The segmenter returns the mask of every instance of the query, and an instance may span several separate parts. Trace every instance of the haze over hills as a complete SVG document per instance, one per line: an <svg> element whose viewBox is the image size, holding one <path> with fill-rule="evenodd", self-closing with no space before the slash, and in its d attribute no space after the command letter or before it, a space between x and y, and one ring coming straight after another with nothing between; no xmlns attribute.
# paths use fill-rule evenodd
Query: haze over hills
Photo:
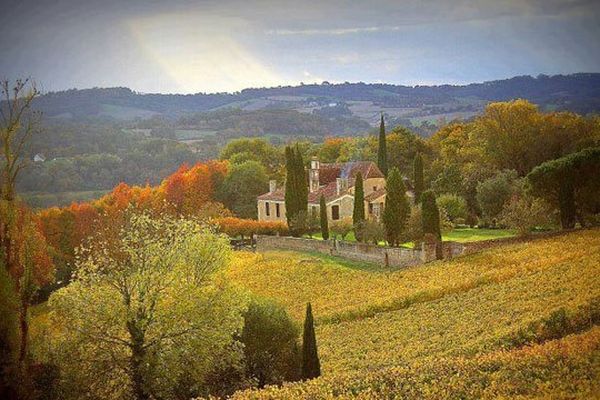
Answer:
<svg viewBox="0 0 600 400"><path fill-rule="evenodd" d="M377 123L381 110L394 122L419 126L424 120L433 123L440 119L468 118L481 111L487 102L523 98L537 104L544 110L568 110L584 114L600 111L600 73L578 73L580 74L530 77L526 76L466 85L417 86L413 87L387 84L352 83L332 84L327 83L267 88L252 88L233 93L196 94L190 95L166 94L144 94L135 92L127 88L97 88L46 93L37 100L36 106L49 117L72 119L102 118L120 120L146 119L156 116L175 118L196 113L210 113L229 108L239 110L245 115L261 110L285 110L308 114L327 120L336 120L351 126L343 128L341 133L357 133ZM210 116L205 115L199 120L204 120L206 128L211 128ZM317 128L317 132L303 132L307 135L321 134ZM217 130L229 127L218 127Z"/></svg>

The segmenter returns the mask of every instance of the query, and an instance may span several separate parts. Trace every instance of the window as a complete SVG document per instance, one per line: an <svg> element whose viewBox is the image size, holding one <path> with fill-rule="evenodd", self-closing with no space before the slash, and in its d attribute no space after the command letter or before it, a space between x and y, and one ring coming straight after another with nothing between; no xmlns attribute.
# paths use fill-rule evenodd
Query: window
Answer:
<svg viewBox="0 0 600 400"><path fill-rule="evenodd" d="M373 191L377 191L377 186L373 186Z"/></svg>
<svg viewBox="0 0 600 400"><path fill-rule="evenodd" d="M338 205L334 205L331 207L332 219L333 220L339 220L340 216L339 215L339 207Z"/></svg>
<svg viewBox="0 0 600 400"><path fill-rule="evenodd" d="M373 203L369 203L368 206L369 214L373 214Z"/></svg>
<svg viewBox="0 0 600 400"><path fill-rule="evenodd" d="M266 216L270 216L270 206L269 202L266 202L265 205L265 210Z"/></svg>
<svg viewBox="0 0 600 400"><path fill-rule="evenodd" d="M311 209L311 211L312 215L316 215L317 213L317 208L316 206L312 206Z"/></svg>
<svg viewBox="0 0 600 400"><path fill-rule="evenodd" d="M279 219L280 215L280 204L278 203L276 203L276 217L278 217Z"/></svg>

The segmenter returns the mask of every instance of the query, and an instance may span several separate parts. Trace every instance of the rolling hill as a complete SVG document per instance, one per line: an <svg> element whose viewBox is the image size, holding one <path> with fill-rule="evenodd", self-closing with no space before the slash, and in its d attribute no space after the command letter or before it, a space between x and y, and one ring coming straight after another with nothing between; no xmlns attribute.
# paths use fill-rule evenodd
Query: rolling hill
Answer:
<svg viewBox="0 0 600 400"><path fill-rule="evenodd" d="M311 300L317 323L316 331L323 375L316 380L263 390L237 393L235 399L426 398L594 398L600 394L600 279L600 230L576 232L523 244L502 247L457 259L391 272L354 264L342 263L330 258L298 253L241 254L227 273L228 278L256 294L278 299L299 322L306 302Z"/></svg>

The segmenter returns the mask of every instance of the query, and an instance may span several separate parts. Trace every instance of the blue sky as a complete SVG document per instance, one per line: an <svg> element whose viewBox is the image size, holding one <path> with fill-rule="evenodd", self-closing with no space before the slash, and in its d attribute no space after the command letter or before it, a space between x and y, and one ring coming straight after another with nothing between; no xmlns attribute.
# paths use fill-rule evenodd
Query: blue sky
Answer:
<svg viewBox="0 0 600 400"><path fill-rule="evenodd" d="M81 0L2 0L0 19L0 77L9 78L32 76L45 91L75 88L126 86L141 92L182 93L233 91L249 87L272 86L314 82L380 82L412 85L477 82L528 74L532 75L583 72L600 72L600 1L568 0L422 1L250 1L232 0L210 1L176 0L168 2L151 0L105 1Z"/></svg>

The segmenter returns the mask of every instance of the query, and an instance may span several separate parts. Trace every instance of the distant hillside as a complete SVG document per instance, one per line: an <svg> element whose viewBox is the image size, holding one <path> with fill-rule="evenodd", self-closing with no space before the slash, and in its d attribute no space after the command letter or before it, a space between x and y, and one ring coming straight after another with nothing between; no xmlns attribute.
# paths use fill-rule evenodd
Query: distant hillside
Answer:
<svg viewBox="0 0 600 400"><path fill-rule="evenodd" d="M44 112L46 116L73 119L104 118L125 121L150 118L154 116L173 118L192 113L216 111L225 108L233 108L249 112L276 109L291 110L332 120L355 117L374 126L381 110L394 121L417 126L424 122L434 123L440 119L467 118L481 111L487 102L521 98L528 99L546 110L569 110L585 114L600 111L600 73L579 73L581 74L531 77L524 76L501 80L463 85L419 86L412 87L399 85L355 83L332 84L328 83L268 88L247 89L234 93L197 94L189 95L165 94L141 94L126 88L99 88L46 93L37 100L36 107ZM365 129L359 123L355 129ZM313 132L302 132L313 136Z"/></svg>

